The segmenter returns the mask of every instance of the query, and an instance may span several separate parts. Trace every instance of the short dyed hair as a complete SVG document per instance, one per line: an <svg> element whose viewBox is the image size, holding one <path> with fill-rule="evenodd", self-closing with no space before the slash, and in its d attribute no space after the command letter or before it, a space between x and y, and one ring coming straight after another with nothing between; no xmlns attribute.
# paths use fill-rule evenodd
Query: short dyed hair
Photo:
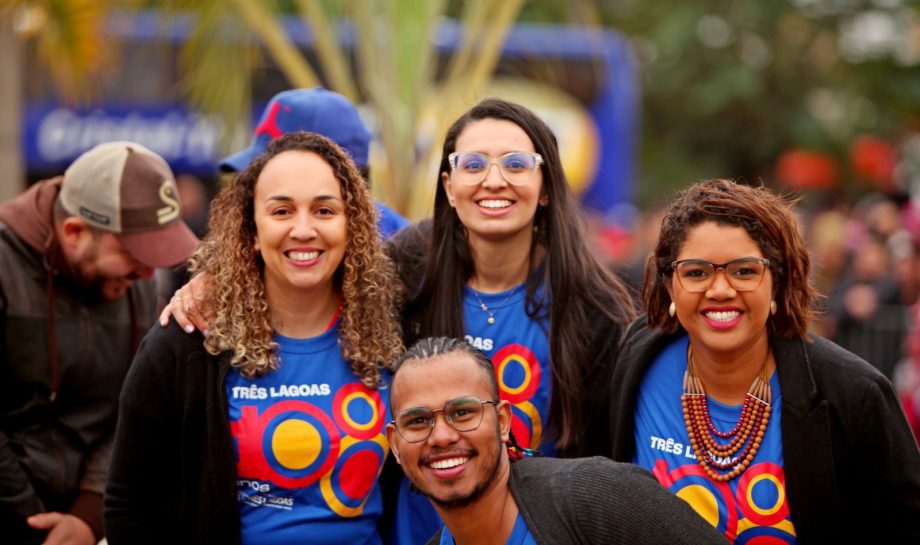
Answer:
<svg viewBox="0 0 920 545"><path fill-rule="evenodd" d="M699 182L679 192L666 209L655 250L647 261L642 296L649 326L669 332L677 331L680 326L676 318L670 316L668 310L671 300L668 290L673 272L672 266L691 229L705 222L713 222L719 225L741 227L757 244L770 263L777 311L768 322L771 334L784 338L805 338L809 323L814 316L812 304L817 295L809 280L810 258L803 239L799 232L793 209L793 202L762 187L754 187L723 179L712 179Z"/></svg>
<svg viewBox="0 0 920 545"><path fill-rule="evenodd" d="M392 385L394 385L401 369L405 366L411 364L425 362L438 358L454 354L464 354L470 356L483 372L493 401L499 401L499 390L494 367L490 359L481 351L464 340L448 337L427 337L419 340L413 345L394 362L393 369ZM394 411L393 402L393 396L391 391L390 400L391 413Z"/></svg>

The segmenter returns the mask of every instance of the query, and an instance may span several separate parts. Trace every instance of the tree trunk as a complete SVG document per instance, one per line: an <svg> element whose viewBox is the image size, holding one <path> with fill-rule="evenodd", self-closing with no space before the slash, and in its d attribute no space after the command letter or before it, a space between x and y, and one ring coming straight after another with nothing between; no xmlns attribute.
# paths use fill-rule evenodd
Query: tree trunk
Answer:
<svg viewBox="0 0 920 545"><path fill-rule="evenodd" d="M11 10L0 10L0 75L0 120L0 202L5 201L20 193L25 187L25 181L22 147L23 85L22 58L23 47L13 31Z"/></svg>

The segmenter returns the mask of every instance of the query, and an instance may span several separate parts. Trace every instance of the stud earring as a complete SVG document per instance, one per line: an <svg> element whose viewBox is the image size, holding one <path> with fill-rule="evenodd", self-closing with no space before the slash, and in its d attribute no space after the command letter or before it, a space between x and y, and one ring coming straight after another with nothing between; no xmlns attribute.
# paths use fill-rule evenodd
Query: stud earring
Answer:
<svg viewBox="0 0 920 545"><path fill-rule="evenodd" d="M668 309L669 316L673 318L676 314L676 306L675 302L672 301L669 306Z"/></svg>
<svg viewBox="0 0 920 545"><path fill-rule="evenodd" d="M776 313L778 308L776 303L774 299L770 304L770 312L771 316L775 315Z"/></svg>

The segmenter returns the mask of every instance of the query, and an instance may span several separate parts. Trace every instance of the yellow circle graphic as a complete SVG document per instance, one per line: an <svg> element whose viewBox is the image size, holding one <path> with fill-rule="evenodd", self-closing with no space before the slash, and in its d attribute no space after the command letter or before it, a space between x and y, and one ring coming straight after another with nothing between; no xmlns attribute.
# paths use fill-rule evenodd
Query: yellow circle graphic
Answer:
<svg viewBox="0 0 920 545"><path fill-rule="evenodd" d="M272 437L272 450L279 463L288 469L297 470L303 469L314 463L321 453L322 447L322 439L317 429L307 422L300 420L287 420L277 426Z"/></svg>
<svg viewBox="0 0 920 545"><path fill-rule="evenodd" d="M774 514L783 506L785 499L785 491L778 478L774 475L767 473L763 473L751 479L747 486L746 497L748 504L753 511L762 516L769 516ZM768 480L773 484L777 491L777 497L774 505L767 509L763 509L754 502L753 495L753 490L756 484L762 480Z"/></svg>
<svg viewBox="0 0 920 545"><path fill-rule="evenodd" d="M377 423L378 417L376 402L364 392L355 392L346 396L342 403L342 415L345 421L351 426L358 430L365 431L371 429ZM354 421L349 414L348 409L350 403L356 399L360 399L366 402L372 411L372 415L368 422L361 424Z"/></svg>
<svg viewBox="0 0 920 545"><path fill-rule="evenodd" d="M520 393L526 389L529 385L531 380L531 371L530 366L524 358L518 355L511 355L503 360L499 366L498 375L501 385L501 390L510 395L515 395ZM514 388L509 387L504 381L504 375L507 365L512 362L514 362L521 366L524 373L524 378L519 386Z"/></svg>
<svg viewBox="0 0 920 545"><path fill-rule="evenodd" d="M719 520L719 507L717 499L709 489L702 485L689 485L677 491L676 495L692 506L694 510L713 526L718 526Z"/></svg>

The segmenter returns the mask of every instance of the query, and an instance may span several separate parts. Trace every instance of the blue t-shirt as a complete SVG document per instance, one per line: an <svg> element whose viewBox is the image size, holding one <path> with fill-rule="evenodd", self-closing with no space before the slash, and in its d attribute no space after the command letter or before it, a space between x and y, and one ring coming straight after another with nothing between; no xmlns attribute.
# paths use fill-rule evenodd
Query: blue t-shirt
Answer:
<svg viewBox="0 0 920 545"><path fill-rule="evenodd" d="M519 512L512 531L504 545L538 545L528 528L520 512ZM454 540L447 527L444 527L441 536L440 545L454 545Z"/></svg>
<svg viewBox="0 0 920 545"><path fill-rule="evenodd" d="M641 381L635 417L636 455L633 462L649 471L670 491L687 502L705 519L734 543L797 543L796 535L790 516L785 484L781 430L781 395L778 378L775 372L770 381L772 392L772 413L761 445L750 465L741 475L726 483L713 481L699 465L690 445L682 410L683 377L687 366L688 337L684 336L674 342L658 355ZM710 417L717 430L730 431L740 419L742 405L730 406L708 399ZM728 441L716 438L722 445Z"/></svg>
<svg viewBox="0 0 920 545"><path fill-rule="evenodd" d="M547 456L556 456L558 452L551 441L546 441L544 432L549 410L551 387L551 375L548 332L549 319L533 320L526 313L526 284L523 283L510 290L498 293L481 293L465 287L463 303L465 338L469 343L483 351L492 361L496 371L501 398L512 403L512 431L521 446L528 448L538 448ZM410 492L408 480L403 478L400 488L394 526L395 542L401 545L423 545L444 525L425 495ZM487 323L490 316L494 318L494 324ZM488 312L482 309L482 303L488 308Z"/></svg>
<svg viewBox="0 0 920 545"><path fill-rule="evenodd" d="M524 283L510 290L493 294L477 292L467 287L463 298L465 338L469 343L483 351L492 361L496 372L501 399L511 401L513 414L512 431L520 444L526 448L538 448L547 456L556 456L558 452L551 441L543 441L545 424L547 420L550 405L551 375L548 332L549 328L548 319L535 321L526 314L526 288ZM490 317L494 318L494 324L487 323ZM482 303L488 308L488 313L482 309Z"/></svg>
<svg viewBox="0 0 920 545"><path fill-rule="evenodd" d="M378 213L378 218L377 223L381 238L387 240L404 227L411 223L405 218L388 206L378 201L376 205Z"/></svg>
<svg viewBox="0 0 920 545"><path fill-rule="evenodd" d="M388 451L384 426L388 418L388 389L369 389L358 380L340 353L337 326L319 336L308 339L274 338L279 347L280 364L277 370L254 379L245 379L236 369L229 372L226 383L231 430L236 448L238 501L240 510L242 543L246 545L303 543L306 538L313 544L380 544L377 523L382 511L381 495L377 480Z"/></svg>

